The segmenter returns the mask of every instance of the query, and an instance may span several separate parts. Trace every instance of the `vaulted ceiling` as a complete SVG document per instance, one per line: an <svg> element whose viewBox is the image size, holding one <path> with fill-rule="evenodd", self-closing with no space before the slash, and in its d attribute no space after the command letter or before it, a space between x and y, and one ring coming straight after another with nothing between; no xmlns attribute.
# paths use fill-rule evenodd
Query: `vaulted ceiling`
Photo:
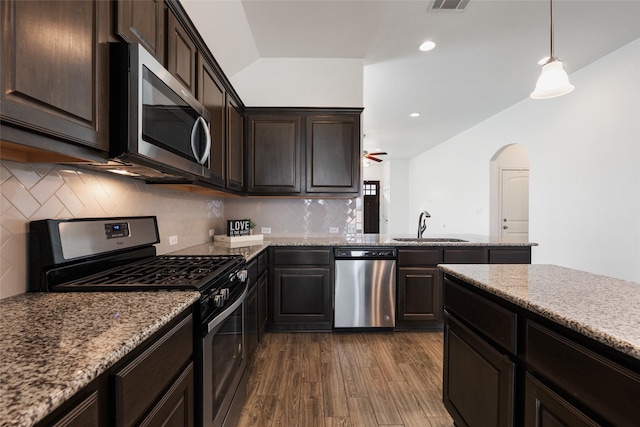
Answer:
<svg viewBox="0 0 640 427"><path fill-rule="evenodd" d="M431 9L432 1L369 0L181 0L186 9L229 78L260 58L361 58L364 64L363 93L363 113L364 148L370 151L380 147L390 153L389 158L407 159L423 152L528 97L540 72L539 59L549 54L549 2L545 0L470 0L463 10L447 11ZM572 73L640 36L640 0L555 0L554 5L555 53L565 64L565 70ZM432 52L419 52L417 46L428 38L438 44ZM419 118L408 117L411 112L420 112Z"/></svg>

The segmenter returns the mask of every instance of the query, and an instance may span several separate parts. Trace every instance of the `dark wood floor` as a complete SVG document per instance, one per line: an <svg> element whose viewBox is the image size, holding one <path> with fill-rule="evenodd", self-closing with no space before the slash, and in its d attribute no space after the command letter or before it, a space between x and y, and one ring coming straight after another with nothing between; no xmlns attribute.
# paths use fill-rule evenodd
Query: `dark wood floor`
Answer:
<svg viewBox="0 0 640 427"><path fill-rule="evenodd" d="M255 426L263 427L274 426L292 427L299 426L331 427L335 426L368 427L382 426L451 427L453 423L442 403L442 360L443 336L441 332L416 332L368 333L267 333L249 366L248 398L238 427Z"/></svg>

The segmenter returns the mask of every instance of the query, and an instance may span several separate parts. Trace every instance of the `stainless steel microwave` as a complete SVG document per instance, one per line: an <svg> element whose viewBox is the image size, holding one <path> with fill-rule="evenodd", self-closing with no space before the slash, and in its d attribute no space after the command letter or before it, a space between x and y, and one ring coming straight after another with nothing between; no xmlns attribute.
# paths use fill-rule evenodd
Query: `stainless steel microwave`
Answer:
<svg viewBox="0 0 640 427"><path fill-rule="evenodd" d="M152 171L148 176L189 177L210 177L210 163L211 141L209 129L209 112L185 87L146 50L138 44L112 44L110 57L111 67L111 112L110 163L120 163L124 172L127 166L134 166L139 174L145 175L145 168Z"/></svg>

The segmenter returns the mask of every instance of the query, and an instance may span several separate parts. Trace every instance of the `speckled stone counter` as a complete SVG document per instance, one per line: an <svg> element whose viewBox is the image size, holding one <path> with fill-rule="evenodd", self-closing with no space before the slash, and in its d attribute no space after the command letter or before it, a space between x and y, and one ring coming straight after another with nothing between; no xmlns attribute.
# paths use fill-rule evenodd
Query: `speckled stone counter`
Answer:
<svg viewBox="0 0 640 427"><path fill-rule="evenodd" d="M154 292L88 293L28 293L0 300L0 426L32 426L110 367L159 329L198 300L199 292Z"/></svg>
<svg viewBox="0 0 640 427"><path fill-rule="evenodd" d="M474 235L464 235L428 236L428 238L436 239L451 238L465 240L464 242L424 241L417 242L397 241L396 238L408 238L413 236L393 236L373 234L354 234L356 235L318 236L306 236L276 237L266 236L261 244L231 248L221 243L206 243L175 251L170 253L177 255L224 255L237 254L242 255L249 261L269 246L392 246L445 247L458 246L462 247L501 246L517 247L530 246L537 246L537 243L527 242L511 242L486 236Z"/></svg>
<svg viewBox="0 0 640 427"><path fill-rule="evenodd" d="M435 240L411 241L399 241L394 239L401 239L412 238L416 236L398 235L358 234L342 236L334 236L316 237L310 236L294 237L274 237L264 238L266 242L273 246L457 246L471 246L475 247L482 246L537 246L537 243L526 242L522 243L518 242L511 242L496 238L478 235L427 235L425 232L425 238ZM466 241L437 241L448 238L457 239Z"/></svg>
<svg viewBox="0 0 640 427"><path fill-rule="evenodd" d="M542 316L635 358L640 360L640 284L553 265L450 265L439 265L444 272L489 292L503 299Z"/></svg>

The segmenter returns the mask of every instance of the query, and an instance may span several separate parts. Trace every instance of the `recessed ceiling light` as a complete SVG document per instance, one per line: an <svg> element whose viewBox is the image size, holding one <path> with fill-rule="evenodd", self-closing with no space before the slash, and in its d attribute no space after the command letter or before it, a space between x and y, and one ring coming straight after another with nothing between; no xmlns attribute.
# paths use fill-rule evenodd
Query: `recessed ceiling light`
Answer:
<svg viewBox="0 0 640 427"><path fill-rule="evenodd" d="M425 41L419 46L419 50L425 52L430 51L434 49L436 45L433 41Z"/></svg>
<svg viewBox="0 0 640 427"><path fill-rule="evenodd" d="M410 114L410 117L415 118L420 116L421 114L418 112L414 112Z"/></svg>

